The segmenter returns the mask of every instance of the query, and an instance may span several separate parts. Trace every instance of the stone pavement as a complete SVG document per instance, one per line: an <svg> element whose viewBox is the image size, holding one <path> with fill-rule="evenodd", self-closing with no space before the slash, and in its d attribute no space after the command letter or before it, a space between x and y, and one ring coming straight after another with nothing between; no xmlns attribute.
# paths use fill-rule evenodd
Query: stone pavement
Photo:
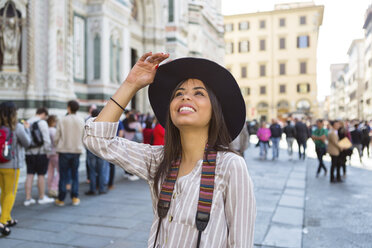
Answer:
<svg viewBox="0 0 372 248"><path fill-rule="evenodd" d="M255 234L255 247L371 247L372 239L372 215L370 209L372 205L372 171L348 166L347 178L340 184L330 184L328 177L321 176L315 179L317 160L311 157L312 151L308 151L311 156L304 161L293 160L289 161L285 151L281 150L279 161L262 161L258 160L259 149L252 146L245 152L248 169L254 182L257 205L257 216ZM82 194L89 186L81 183L81 206L71 206L68 198L65 207L57 207L51 204L47 205L33 205L27 208L22 205L24 198L24 189L20 189L12 215L19 220L19 224L12 229L12 234L8 237L0 239L0 247L42 247L107 247L111 248L122 247L129 247L133 248L146 247L149 231L153 216L148 185L143 181L131 182L121 177L122 171L118 168L115 188L107 194L89 197ZM325 163L329 169L329 162ZM372 165L367 164L367 168Z"/></svg>

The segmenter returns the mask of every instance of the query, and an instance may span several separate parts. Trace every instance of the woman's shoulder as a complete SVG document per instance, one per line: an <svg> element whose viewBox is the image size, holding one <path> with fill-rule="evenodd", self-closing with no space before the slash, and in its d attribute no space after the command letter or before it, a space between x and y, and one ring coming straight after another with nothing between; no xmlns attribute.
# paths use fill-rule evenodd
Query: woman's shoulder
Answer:
<svg viewBox="0 0 372 248"><path fill-rule="evenodd" d="M218 154L217 160L219 165L224 168L228 170L240 169L244 167L245 168L246 168L246 164L244 158L241 156L233 152L227 151L219 151Z"/></svg>

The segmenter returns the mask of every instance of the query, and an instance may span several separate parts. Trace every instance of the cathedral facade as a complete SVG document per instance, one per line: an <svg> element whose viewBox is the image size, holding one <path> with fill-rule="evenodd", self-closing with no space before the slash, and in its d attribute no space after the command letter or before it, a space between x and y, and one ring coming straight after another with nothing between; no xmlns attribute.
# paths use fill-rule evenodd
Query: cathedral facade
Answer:
<svg viewBox="0 0 372 248"><path fill-rule="evenodd" d="M79 101L82 111L87 111L89 105L94 104L102 107L124 80L130 69L144 52L169 52L171 59L187 56L202 57L208 58L222 64L224 57L223 22L220 1L203 1L157 0L0 0L0 64L0 101L13 100L19 108L19 117L24 118L33 115L36 107L47 107L56 115L65 113L66 101L74 99ZM136 94L127 108L138 110L145 113L151 111L147 96L147 87Z"/></svg>

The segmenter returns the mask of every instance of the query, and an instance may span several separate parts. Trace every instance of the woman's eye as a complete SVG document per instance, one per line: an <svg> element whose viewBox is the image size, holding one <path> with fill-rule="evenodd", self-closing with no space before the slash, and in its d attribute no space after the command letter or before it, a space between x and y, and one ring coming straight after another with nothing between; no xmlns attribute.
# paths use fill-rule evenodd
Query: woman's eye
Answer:
<svg viewBox="0 0 372 248"><path fill-rule="evenodd" d="M178 91L180 92L178 92L174 95L177 97L178 96L182 96L182 92Z"/></svg>
<svg viewBox="0 0 372 248"><path fill-rule="evenodd" d="M200 91L197 91L196 90L195 95L199 95L204 96L204 93Z"/></svg>

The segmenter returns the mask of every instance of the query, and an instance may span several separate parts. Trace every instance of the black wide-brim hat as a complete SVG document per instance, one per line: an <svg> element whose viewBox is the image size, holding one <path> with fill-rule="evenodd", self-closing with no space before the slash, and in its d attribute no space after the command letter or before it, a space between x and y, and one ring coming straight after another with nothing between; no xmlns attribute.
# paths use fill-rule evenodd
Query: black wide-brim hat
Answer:
<svg viewBox="0 0 372 248"><path fill-rule="evenodd" d="M178 84L186 79L193 78L201 80L216 96L222 108L223 115L232 141L238 136L242 129L245 122L246 114L245 104L239 87L236 81L229 71L215 62L205 59L199 58L187 57L174 60L168 63L162 65L158 68L153 82L149 87L149 99L155 115L161 125L166 128L166 119L170 104L172 93Z"/></svg>

